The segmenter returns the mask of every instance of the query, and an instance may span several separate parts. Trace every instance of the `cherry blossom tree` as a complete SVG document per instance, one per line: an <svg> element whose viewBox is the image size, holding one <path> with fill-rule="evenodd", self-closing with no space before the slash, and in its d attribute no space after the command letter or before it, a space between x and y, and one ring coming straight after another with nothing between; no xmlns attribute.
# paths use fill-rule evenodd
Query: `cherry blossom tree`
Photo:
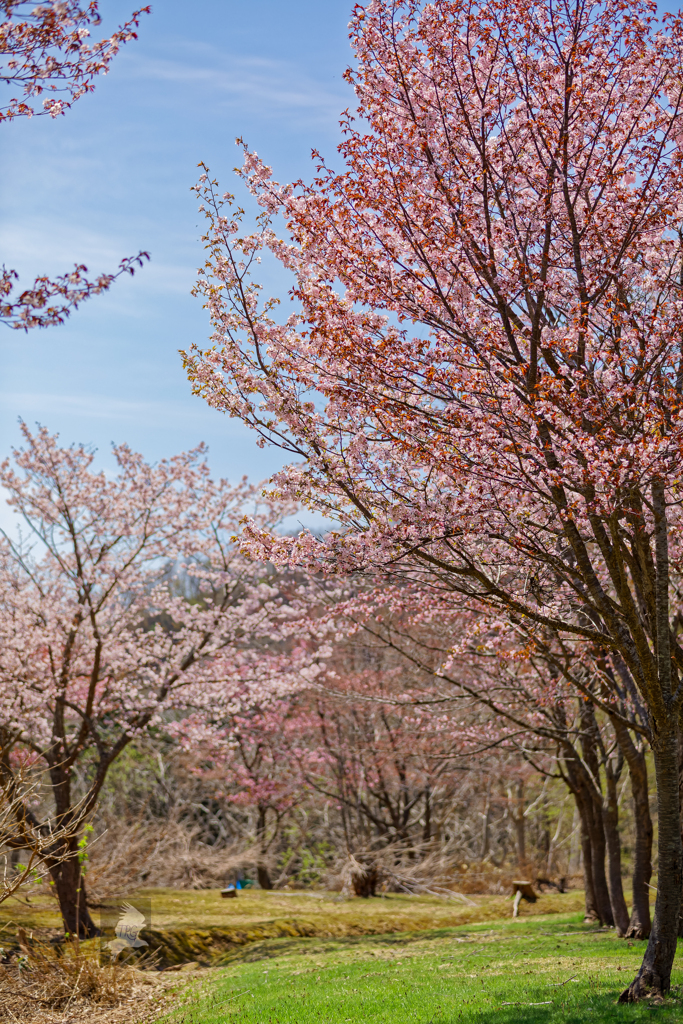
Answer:
<svg viewBox="0 0 683 1024"><path fill-rule="evenodd" d="M298 750L301 734L301 720L291 700L275 699L260 704L253 700L241 708L235 700L231 711L208 707L203 715L195 713L178 724L172 731L179 737L182 746L193 753L197 762L194 772L203 779L216 781L215 797L238 807L255 810L254 836L256 849L256 873L261 889L273 889L270 864L272 850L277 846L283 823L290 811L301 798L304 781L296 759L292 757L292 747Z"/></svg>
<svg viewBox="0 0 683 1024"><path fill-rule="evenodd" d="M348 852L357 853L352 847L360 838L368 848L391 844L412 847L429 842L433 835L435 812L449 802L447 797L453 790L454 767L463 759L465 745L447 717L436 716L411 702L405 692L399 700L389 672L368 670L348 674L341 689L326 697L319 695L312 705L307 731L308 741L316 757L302 757L302 767L310 787L339 803Z"/></svg>
<svg viewBox="0 0 683 1024"><path fill-rule="evenodd" d="M33 434L24 426L25 447L0 467L0 481L9 495L9 504L28 529L28 537L6 538L0 546L0 717L4 776L8 776L12 751L25 751L46 766L54 806L53 823L64 831L93 811L110 767L130 742L171 717L210 707L213 713L248 706L249 700L291 685L279 646L287 642L287 610L267 568L242 557L236 541L242 516L259 505L258 489L243 481L235 486L211 481L201 448L151 466L126 446L114 447L117 476L93 470L93 453L82 446L63 447L44 428ZM51 874L67 932L85 937L97 931L88 911L78 852L79 828L41 852ZM285 507L265 502L257 513L262 526L275 526ZM296 667L296 647L289 642L286 664ZM78 791L78 772L88 780L85 792Z"/></svg>
<svg viewBox="0 0 683 1024"><path fill-rule="evenodd" d="M53 118L65 113L77 99L93 90L95 77L108 72L110 64L122 45L134 39L141 15L151 10L148 6L135 11L129 20L108 38L93 44L88 42L91 29L101 23L98 0L47 0L36 5L32 0L0 0L0 78L13 92L5 103L0 102L0 124L22 116L48 115ZM136 257L124 259L116 272L88 279L85 265L76 265L72 271L54 278L43 275L36 278L31 287L18 294L13 294L18 278L15 270L0 268L0 321L15 329L50 326L60 323L88 297L106 291L120 275L133 274L148 256L140 252Z"/></svg>
<svg viewBox="0 0 683 1024"><path fill-rule="evenodd" d="M365 572L422 581L423 587L478 601L505 621L523 621L531 640L547 631L582 659L602 652L604 682L618 698L622 679L639 694L651 725L658 802L659 876L653 927L641 968L622 1001L667 993L679 922L683 868L677 754L683 695L678 607L681 561L682 358L683 20L671 15L659 26L654 0L538 0L373 0L354 9L351 34L358 66L346 75L357 91L358 113L343 116L342 170L336 173L319 157L314 183L280 187L256 155L247 151L243 175L264 210L254 233L243 233L241 212L205 173L198 187L209 222L207 262L197 284L213 319L213 348L185 357L194 390L300 461L274 478L278 491L336 519L340 530L291 540L252 530L252 551L318 571ZM249 275L262 249L269 249L294 276L295 310L279 323ZM284 215L289 235L281 241L272 227L274 214Z"/></svg>
<svg viewBox="0 0 683 1024"><path fill-rule="evenodd" d="M325 677L318 677L322 691L311 697L307 725L299 741L301 770L311 790L337 806L346 852L357 862L400 888L427 885L453 886L455 853L467 842L482 865L496 860L497 830L508 835L507 818L494 824L493 811L502 771L514 773L519 763L516 750L484 741L488 729L476 710L464 715L443 707L435 713L425 692L402 691L384 670L347 674L342 686L325 693Z"/></svg>
<svg viewBox="0 0 683 1024"><path fill-rule="evenodd" d="M562 778L575 800L580 819L587 919L616 927L619 935L644 938L650 933L649 884L651 873L652 822L649 814L646 753L651 732L641 704L625 691L619 700L603 684L604 667L577 661L572 651L550 643L536 633L530 650L528 632L518 623L516 639L506 627L507 645L500 647L501 623L487 619L485 607L468 612L445 595L427 595L420 586L361 588L341 601L339 586L317 587L327 600L327 613L317 617L317 636L329 638L357 634L375 646L375 655L388 652L420 685L399 702L422 710L439 716L447 707L450 730L468 744L471 756L496 748L516 750L538 774ZM630 771L636 833L633 878L633 909L629 918L623 891L617 785L627 763ZM458 703L464 700L470 707L473 703L489 714L458 725ZM374 686L374 699L379 702L386 698L381 681ZM523 821L513 810L512 817L521 828ZM373 689L365 688L366 700Z"/></svg>

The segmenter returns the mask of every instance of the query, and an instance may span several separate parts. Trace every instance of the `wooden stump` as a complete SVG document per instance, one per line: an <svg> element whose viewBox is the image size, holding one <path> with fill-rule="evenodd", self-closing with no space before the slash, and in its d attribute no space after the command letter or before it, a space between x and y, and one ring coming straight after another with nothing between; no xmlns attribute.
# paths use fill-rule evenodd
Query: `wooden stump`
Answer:
<svg viewBox="0 0 683 1024"><path fill-rule="evenodd" d="M351 882L353 889L355 895L363 898L374 897L376 894L376 889L379 879L379 871L375 865L359 865L352 867L350 874Z"/></svg>
<svg viewBox="0 0 683 1024"><path fill-rule="evenodd" d="M237 891L235 887L232 887L221 890L221 898L237 898Z"/></svg>
<svg viewBox="0 0 683 1024"><path fill-rule="evenodd" d="M513 914L513 918L517 918L519 911L519 906L522 899L528 902L532 903L536 902L538 897L533 888L532 882L525 880L513 880L512 887L514 895Z"/></svg>
<svg viewBox="0 0 683 1024"><path fill-rule="evenodd" d="M372 862L361 862L350 853L343 870L344 887L342 891L351 891L357 896L366 898L375 896L377 887L381 880L381 870L377 864Z"/></svg>

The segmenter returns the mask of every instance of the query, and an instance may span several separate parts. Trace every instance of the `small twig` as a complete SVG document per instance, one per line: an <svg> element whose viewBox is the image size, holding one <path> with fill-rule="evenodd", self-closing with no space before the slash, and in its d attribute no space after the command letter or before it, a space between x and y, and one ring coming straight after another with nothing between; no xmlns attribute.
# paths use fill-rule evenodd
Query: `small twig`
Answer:
<svg viewBox="0 0 683 1024"><path fill-rule="evenodd" d="M561 987L578 977L577 975L571 977L560 983L555 983L554 982L553 987Z"/></svg>
<svg viewBox="0 0 683 1024"><path fill-rule="evenodd" d="M65 1014L68 1009L73 998L76 993L78 985L80 978L85 966L84 962L81 967L74 986L73 990L65 1007L64 1012Z"/></svg>
<svg viewBox="0 0 683 1024"><path fill-rule="evenodd" d="M477 953L482 951L485 947L478 947L478 948L474 950L466 956L461 959L465 960L469 958Z"/></svg>
<svg viewBox="0 0 683 1024"><path fill-rule="evenodd" d="M549 1001L526 1003L514 1002L504 1002L499 1005L504 1006L512 1005L517 1006L533 1006L548 1005L552 1005L552 1001L550 999Z"/></svg>

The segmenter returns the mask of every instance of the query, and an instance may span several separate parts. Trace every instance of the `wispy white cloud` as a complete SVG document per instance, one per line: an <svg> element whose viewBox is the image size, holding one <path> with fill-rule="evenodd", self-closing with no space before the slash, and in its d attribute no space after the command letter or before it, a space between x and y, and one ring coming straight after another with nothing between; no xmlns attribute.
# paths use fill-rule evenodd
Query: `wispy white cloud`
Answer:
<svg viewBox="0 0 683 1024"><path fill-rule="evenodd" d="M215 418L216 413L200 402L142 401L115 398L104 395L73 395L53 393L29 392L0 393L0 401L5 407L9 405L21 411L22 418L32 421L51 416L64 415L100 420L141 422L148 421L155 423L173 421L175 426L179 421L205 423L210 416ZM235 425L237 430L244 431L242 425ZM225 424L228 430L230 421L226 419Z"/></svg>
<svg viewBox="0 0 683 1024"><path fill-rule="evenodd" d="M237 5L223 0L196 0L203 15L188 20L184 0L163 0L157 29L141 32L139 42L121 52L112 75L64 119L19 121L2 129L5 145L0 152L0 261L20 271L22 284L38 273L57 274L82 261L92 273L115 270L122 257L149 248L153 260L132 279L122 279L106 294L87 303L61 328L28 335L2 332L3 393L0 408L0 456L19 439L16 417L61 431L64 443L80 439L98 445L105 465L110 438L125 439L152 459L181 450L204 438L211 444L211 462L221 473L262 478L283 463L278 449L257 449L254 435L243 424L220 415L191 395L176 349L205 341L211 329L200 302L189 294L204 256L200 240L205 226L188 187L195 181L197 159L205 158L248 210L252 209L240 183L228 184L230 169L240 159L233 142L236 134L252 140L283 181L311 174L310 148L332 151L338 135L338 113L354 101L340 75L347 57L336 41L345 39L346 0L324 0L310 26L302 3L296 16L280 19L282 0ZM290 278L272 261L265 259L258 272L266 293L286 297ZM233 33L224 9L240 9L241 29ZM266 12L283 31L260 32Z"/></svg>
<svg viewBox="0 0 683 1024"><path fill-rule="evenodd" d="M328 85L302 72L301 67L289 62L258 57L228 55L209 47L202 47L199 54L196 47L186 47L186 52L174 59L127 54L128 74L135 77L180 85L193 94L197 91L210 95L213 104L220 95L224 101L237 103L252 110L257 107L260 114L281 117L287 110L295 118L305 114L324 119L327 124L349 103L350 92L340 79L338 89L330 89Z"/></svg>
<svg viewBox="0 0 683 1024"><path fill-rule="evenodd" d="M127 237L112 238L111 235L75 225L70 217L53 216L38 218L25 218L20 222L5 222L0 229L0 249L9 265L18 270L22 276L21 285L28 285L28 275L47 272L51 274L65 272L76 262L86 264L91 274L115 272L123 257L134 255L138 248L131 238L135 231L130 229ZM196 267L194 261L200 261L201 253L192 250L186 263L169 262L156 257L153 250L151 262L145 264L137 273L142 275L144 293L148 296L159 295L178 295L187 296L196 280ZM190 238L182 248L192 249ZM144 239L144 232L138 230L138 239ZM119 291L128 278L118 284ZM168 249L169 240L164 238ZM156 237L157 249L160 240Z"/></svg>
<svg viewBox="0 0 683 1024"><path fill-rule="evenodd" d="M122 255L116 239L99 232L74 224L67 214L63 217L54 216L49 218L27 216L22 212L21 218L14 221L5 219L0 229L0 248L12 261L15 266L24 263L35 264L36 260L43 261L45 265L64 264L66 269L75 259L84 260L94 266L102 264L101 270L114 264Z"/></svg>

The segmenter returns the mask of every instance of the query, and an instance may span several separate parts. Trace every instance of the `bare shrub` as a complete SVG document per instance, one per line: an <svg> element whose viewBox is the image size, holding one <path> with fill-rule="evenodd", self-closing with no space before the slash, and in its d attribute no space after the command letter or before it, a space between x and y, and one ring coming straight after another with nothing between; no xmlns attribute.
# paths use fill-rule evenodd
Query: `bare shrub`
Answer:
<svg viewBox="0 0 683 1024"><path fill-rule="evenodd" d="M508 895L513 878L520 877L514 867L501 868L489 863L476 862L472 867L458 859L458 850L421 844L410 846L406 844L393 844L384 848L363 850L338 861L325 879L327 887L347 895L366 897L388 892L400 892L413 895L426 894L455 900L467 904L473 904L466 894Z"/></svg>
<svg viewBox="0 0 683 1024"><path fill-rule="evenodd" d="M6 730L0 728L0 904L21 889L34 888L58 865L69 858L68 843L78 835L86 818L82 802L77 802L68 818L45 811L41 799L49 774L39 761L21 758L14 765L10 757Z"/></svg>
<svg viewBox="0 0 683 1024"><path fill-rule="evenodd" d="M382 878L382 872L380 867L374 859L369 859L364 862L359 861L354 855L349 855L342 868L341 874L342 882L342 894L352 891L354 895L366 898L376 895L377 887Z"/></svg>
<svg viewBox="0 0 683 1024"><path fill-rule="evenodd" d="M86 1001L92 1005L116 1006L130 997L139 972L129 967L113 963L101 965L99 959L99 948L86 948L90 944L67 943L57 948L47 943L30 941L21 933L21 952L0 968L0 1009L3 1019L25 1019L21 1014L41 1006L62 1010L76 1003Z"/></svg>
<svg viewBox="0 0 683 1024"><path fill-rule="evenodd" d="M112 819L89 849L87 873L89 900L92 905L105 899L126 894L137 888L164 887L182 889L220 888L224 885L227 877L239 870L250 860L242 844L217 848L205 845L197 835L198 829L187 823L175 821L140 821L126 823Z"/></svg>

